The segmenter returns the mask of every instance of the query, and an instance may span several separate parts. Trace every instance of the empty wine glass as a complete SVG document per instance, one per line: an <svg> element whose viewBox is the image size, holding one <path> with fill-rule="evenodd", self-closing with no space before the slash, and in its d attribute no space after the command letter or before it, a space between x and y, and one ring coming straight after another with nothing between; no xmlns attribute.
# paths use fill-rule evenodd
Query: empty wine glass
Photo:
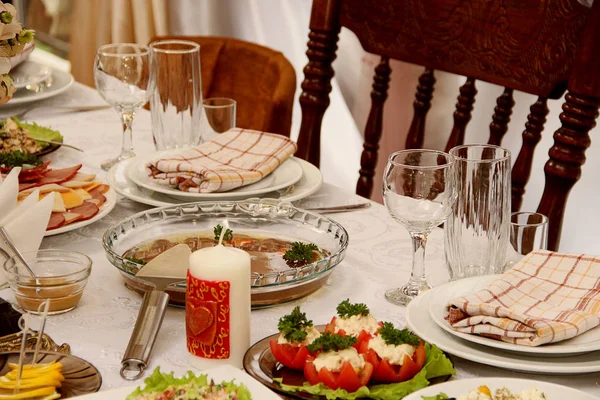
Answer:
<svg viewBox="0 0 600 400"><path fill-rule="evenodd" d="M390 155L383 177L383 195L385 204L391 216L407 229L412 239L413 249L413 261L411 277L408 283L402 287L388 290L385 294L386 299L394 304L405 305L422 292L431 288L427 282L425 276L424 260L427 238L432 229L444 222L451 211L456 199L454 169L454 158L448 154L439 151L425 150L404 150L396 152Z"/></svg>
<svg viewBox="0 0 600 400"><path fill-rule="evenodd" d="M100 46L95 61L94 77L97 90L108 103L119 112L123 127L123 137L121 154L115 159L105 161L101 164L102 170L107 170L120 161L134 157L132 137L132 128L135 112L147 102L152 94L155 83L154 72L151 65L152 61L148 47L141 45L129 43L117 43Z"/></svg>

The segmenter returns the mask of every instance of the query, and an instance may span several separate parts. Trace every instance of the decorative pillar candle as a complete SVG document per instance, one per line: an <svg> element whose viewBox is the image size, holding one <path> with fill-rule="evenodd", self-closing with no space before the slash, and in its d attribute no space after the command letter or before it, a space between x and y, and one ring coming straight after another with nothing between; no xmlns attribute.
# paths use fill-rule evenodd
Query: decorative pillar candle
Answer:
<svg viewBox="0 0 600 400"><path fill-rule="evenodd" d="M230 364L242 369L243 357L250 344L250 319L251 297L250 291L251 259L248 253L240 249L224 246L220 244L214 247L204 248L196 251L191 255L187 280L186 305L186 338L188 351L192 354L192 366L201 369L223 364Z"/></svg>

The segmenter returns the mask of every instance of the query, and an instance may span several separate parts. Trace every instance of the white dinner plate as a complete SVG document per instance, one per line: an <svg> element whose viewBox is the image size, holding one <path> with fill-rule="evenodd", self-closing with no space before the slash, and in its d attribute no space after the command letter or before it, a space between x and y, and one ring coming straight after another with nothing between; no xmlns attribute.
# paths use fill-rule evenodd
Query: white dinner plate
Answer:
<svg viewBox="0 0 600 400"><path fill-rule="evenodd" d="M25 89L27 88L18 89L11 100L6 104L1 107L12 106L18 104L24 104L50 98L61 94L70 88L74 81L74 79L72 75L66 72L57 70L53 70L51 75L52 77L52 86L37 92Z"/></svg>
<svg viewBox="0 0 600 400"><path fill-rule="evenodd" d="M526 379L502 378L472 378L470 379L453 380L424 388L403 398L403 400L422 400L424 396L435 396L441 393L445 394L451 398L457 398L460 396L467 396L469 392L476 389L480 386L486 386L493 392L498 389L505 388L509 389L513 394L534 388L538 389L544 392L547 400L599 400L594 396L572 388L542 381L538 381Z"/></svg>
<svg viewBox="0 0 600 400"><path fill-rule="evenodd" d="M28 85L33 85L44 81L50 77L52 73L52 69L50 67L35 61L26 60L10 71L10 75L13 79L14 88L19 89L24 88Z"/></svg>
<svg viewBox="0 0 600 400"><path fill-rule="evenodd" d="M428 312L431 299L431 290L411 301L407 307L405 316L408 326L413 332L424 340L434 344L444 351L458 357L483 364L515 371L548 374L578 374L596 372L600 371L600 352L594 352L566 357L539 357L535 355L524 353L513 353L477 344L460 339L442 330L433 320Z"/></svg>
<svg viewBox="0 0 600 400"><path fill-rule="evenodd" d="M107 179L110 186L114 188L116 192L125 197L140 203L158 207L187 203L188 201L176 199L170 196L137 186L128 176L127 170L133 159L122 162L113 166L107 175ZM294 159L302 169L302 176L300 180L294 184L293 190L281 197L278 191L266 193L258 196L247 195L242 198L236 197L229 197L230 192L220 193L218 199L221 200L243 199L252 197L271 198L279 198L280 200L290 202L299 200L308 196L316 192L322 185L322 176L318 168L311 164L301 159Z"/></svg>
<svg viewBox="0 0 600 400"><path fill-rule="evenodd" d="M212 200L221 199L224 195L230 199L254 197L266 193L285 188L299 181L302 176L302 169L296 159L292 157L286 160L270 174L254 184L244 186L225 192L203 193L195 193L180 191L180 190L156 183L150 179L145 167L148 162L162 157L168 157L172 155L179 154L182 150L165 150L142 156L136 157L129 165L127 170L128 176L134 183L143 188L156 192L164 194L179 200L183 200L189 202L193 201Z"/></svg>
<svg viewBox="0 0 600 400"><path fill-rule="evenodd" d="M234 380L236 384L244 384L250 391L253 399L262 400L282 400L275 392L273 392L243 371L232 366L224 365L225 366L207 369L203 371L194 371L195 375L206 374L217 383ZM92 400L123 400L139 386L145 386L142 384L140 385L124 387L117 389L102 391L96 393L78 397L79 399Z"/></svg>
<svg viewBox="0 0 600 400"><path fill-rule="evenodd" d="M103 218L112 211L116 204L116 195L115 190L111 187L104 195L106 199L105 203L99 208L99 212L93 217L85 221L75 222L65 226L52 230L46 232L44 236L51 236L64 233L87 226Z"/></svg>
<svg viewBox="0 0 600 400"><path fill-rule="evenodd" d="M560 342L534 347L515 344L471 334L456 332L445 318L447 314L447 304L453 299L470 294L487 287L490 283L499 278L500 274L488 276L468 278L449 283L431 290L430 297L429 313L434 322L445 331L462 339L491 347L508 351L533 354L545 357L575 355L600 350L600 329L596 328L588 331L574 338Z"/></svg>

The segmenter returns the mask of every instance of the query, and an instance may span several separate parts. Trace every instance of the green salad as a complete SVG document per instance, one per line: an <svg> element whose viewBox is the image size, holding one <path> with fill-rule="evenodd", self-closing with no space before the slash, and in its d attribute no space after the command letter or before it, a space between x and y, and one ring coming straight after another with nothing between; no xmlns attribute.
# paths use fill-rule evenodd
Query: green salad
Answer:
<svg viewBox="0 0 600 400"><path fill-rule="evenodd" d="M162 373L158 366L151 376L144 380L145 386L139 387L128 396L125 400L204 400L232 400L236 399L241 400L251 400L251 392L242 384L235 384L234 381L216 384L206 375L196 375L190 371L181 378L175 378L173 373Z"/></svg>

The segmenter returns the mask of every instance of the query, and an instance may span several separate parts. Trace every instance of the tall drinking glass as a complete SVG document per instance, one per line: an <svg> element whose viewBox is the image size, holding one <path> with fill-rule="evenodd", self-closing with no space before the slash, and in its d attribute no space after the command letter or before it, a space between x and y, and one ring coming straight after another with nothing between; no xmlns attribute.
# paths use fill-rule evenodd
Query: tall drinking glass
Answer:
<svg viewBox="0 0 600 400"><path fill-rule="evenodd" d="M194 42L182 40L164 40L150 43L156 71L156 87L150 101L150 106L152 122L152 131L155 145L158 150L188 147L193 147L201 143L202 137L201 123L202 111L202 85L201 74L200 45Z"/></svg>
<svg viewBox="0 0 600 400"><path fill-rule="evenodd" d="M121 154L117 158L105 161L101 165L102 169L107 170L122 160L134 157L132 137L132 126L136 111L147 102L154 88L154 77L150 52L146 46L129 43L106 44L99 48L95 61L94 77L97 90L106 101L119 112L123 127L123 137Z"/></svg>
<svg viewBox="0 0 600 400"><path fill-rule="evenodd" d="M237 104L235 100L228 98L217 97L215 98L207 98L203 100L204 115L203 126L203 141L211 140L220 134L236 127L236 112Z"/></svg>
<svg viewBox="0 0 600 400"><path fill-rule="evenodd" d="M392 217L407 229L412 239L413 247L413 261L411 277L407 284L399 288L388 290L385 294L386 299L395 304L405 305L422 292L431 288L425 279L425 268L424 261L427 238L432 229L445 221L456 199L455 193L454 160L449 154L432 150L401 150L390 155L383 177L383 195L385 204Z"/></svg>
<svg viewBox="0 0 600 400"><path fill-rule="evenodd" d="M507 247L509 243L511 169L510 152L497 146L487 145L463 145L451 149L450 153L455 159L458 200L444 227L445 235L445 252L451 280L474 276L502 273L505 267Z"/></svg>

